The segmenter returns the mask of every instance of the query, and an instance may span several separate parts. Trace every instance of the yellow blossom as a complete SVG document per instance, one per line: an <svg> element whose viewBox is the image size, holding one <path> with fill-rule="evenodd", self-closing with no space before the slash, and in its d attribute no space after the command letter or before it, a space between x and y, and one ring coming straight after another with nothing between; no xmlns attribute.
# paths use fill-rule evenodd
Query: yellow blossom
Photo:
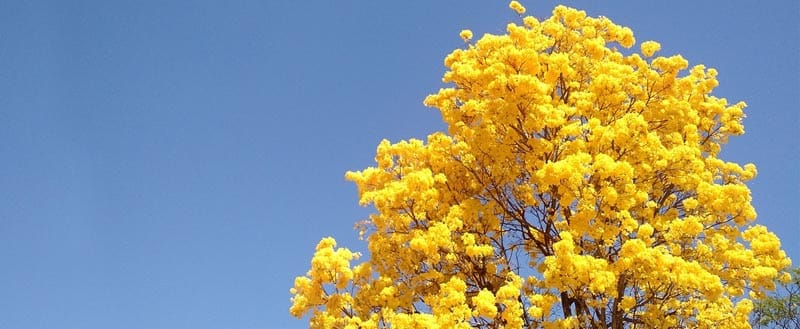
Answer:
<svg viewBox="0 0 800 329"><path fill-rule="evenodd" d="M661 49L661 45L657 42L653 41L645 41L640 45L642 54L646 57L650 57L652 56Z"/></svg>
<svg viewBox="0 0 800 329"><path fill-rule="evenodd" d="M526 9L520 2L516 1L511 1L509 4L509 8L510 8L516 12L521 15L525 13L526 11Z"/></svg>
<svg viewBox="0 0 800 329"><path fill-rule="evenodd" d="M465 42L469 42L472 39L473 35L472 31L468 29L465 29L460 32L460 36Z"/></svg>
<svg viewBox="0 0 800 329"><path fill-rule="evenodd" d="M624 296L621 300L619 304L619 308L624 311L628 311L636 304L636 300L633 297L629 296Z"/></svg>
<svg viewBox="0 0 800 329"><path fill-rule="evenodd" d="M472 300L475 305L475 310L476 314L490 318L494 318L497 313L497 308L495 304L495 297L491 292L486 289L482 289Z"/></svg>

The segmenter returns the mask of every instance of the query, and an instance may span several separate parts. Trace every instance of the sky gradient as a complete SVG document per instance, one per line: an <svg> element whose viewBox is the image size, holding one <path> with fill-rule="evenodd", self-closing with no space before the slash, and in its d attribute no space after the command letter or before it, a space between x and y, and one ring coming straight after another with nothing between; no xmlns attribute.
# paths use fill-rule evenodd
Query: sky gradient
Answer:
<svg viewBox="0 0 800 329"><path fill-rule="evenodd" d="M355 185L344 181L344 172L371 166L378 141L421 138L444 127L437 111L422 106L423 97L440 89L444 55L463 44L457 33L468 27L479 37L484 33L502 33L507 22L517 19L505 1L215 1L5 1L0 6L0 328L305 328L307 324L288 315L289 291L294 277L305 273L318 238L330 235L352 250L365 250L352 226L367 216L369 210L358 206ZM800 186L798 132L800 125L800 6L797 1L747 2L708 2L571 1L566 3L632 28L638 41L655 40L662 44L661 55L680 53L691 63L718 68L720 84L714 95L748 103L745 135L731 140L722 153L725 160L756 163L760 175L750 184L759 220L779 235L787 252L799 265ZM556 1L523 1L531 15L547 18Z"/></svg>

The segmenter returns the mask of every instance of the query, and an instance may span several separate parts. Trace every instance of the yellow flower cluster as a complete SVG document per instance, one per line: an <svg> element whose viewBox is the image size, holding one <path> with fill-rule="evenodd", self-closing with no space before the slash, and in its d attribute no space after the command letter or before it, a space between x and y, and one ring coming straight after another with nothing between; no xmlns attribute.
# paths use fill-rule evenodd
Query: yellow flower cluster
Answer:
<svg viewBox="0 0 800 329"><path fill-rule="evenodd" d="M473 37L473 34L471 30L467 29L460 31L460 37L466 42L470 41Z"/></svg>
<svg viewBox="0 0 800 329"><path fill-rule="evenodd" d="M660 44L654 41L645 41L640 45L641 51L642 54L646 57L651 57L657 52L660 50L661 46Z"/></svg>
<svg viewBox="0 0 800 329"><path fill-rule="evenodd" d="M516 12L521 15L525 13L526 9L522 4L517 1L511 1L509 5L509 9L510 8Z"/></svg>
<svg viewBox="0 0 800 329"><path fill-rule="evenodd" d="M718 84L716 70L700 65L691 66L681 55L656 56L662 46L654 41L642 42L638 53L617 50L635 46L634 32L603 17L591 17L579 10L558 5L550 18L521 17L521 24L509 23L503 35L487 34L474 42L471 30L463 30L459 36L468 44L446 56L444 82L451 85L426 98L424 104L439 109L448 131L431 134L427 139L379 143L374 166L345 176L359 187L360 204L374 207L375 212L359 227L368 245L370 259L353 267L350 263L359 257L328 238L321 240L306 276L296 278L290 312L297 317L309 315L312 328L574 328L639 327L746 328L753 299L762 298L791 264L775 235L754 222L756 215L746 183L757 175L755 166L724 161L719 152L729 137L743 134L744 102L731 104L711 93ZM508 6L521 16L527 10L514 0Z"/></svg>

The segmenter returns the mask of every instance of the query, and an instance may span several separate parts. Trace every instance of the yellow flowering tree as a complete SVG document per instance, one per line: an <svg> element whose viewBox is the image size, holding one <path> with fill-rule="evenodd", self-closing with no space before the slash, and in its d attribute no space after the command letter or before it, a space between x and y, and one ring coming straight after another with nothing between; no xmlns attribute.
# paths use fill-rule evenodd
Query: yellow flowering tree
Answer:
<svg viewBox="0 0 800 329"><path fill-rule="evenodd" d="M308 316L312 328L745 328L753 303L774 288L775 280L789 281L789 261L775 235L756 223L747 182L756 176L756 167L724 161L718 154L730 136L742 134L743 102L732 104L711 94L718 83L716 70L699 65L691 67L682 56L655 56L661 45L652 41L640 43L640 53L629 50L635 43L633 32L605 18L588 17L584 12L559 5L545 21L526 15L523 5L512 0L510 7L520 15L521 22L508 24L506 35L485 35L473 43L471 30L459 34L468 44L446 56L444 81L451 85L426 98L424 104L439 109L449 130L428 136L427 141L380 142L374 166L345 176L358 185L361 204L374 206L375 212L359 227L368 244L369 259L356 264L359 255L338 247L332 238L324 238L317 247L308 273L295 280L290 312L297 317Z"/></svg>

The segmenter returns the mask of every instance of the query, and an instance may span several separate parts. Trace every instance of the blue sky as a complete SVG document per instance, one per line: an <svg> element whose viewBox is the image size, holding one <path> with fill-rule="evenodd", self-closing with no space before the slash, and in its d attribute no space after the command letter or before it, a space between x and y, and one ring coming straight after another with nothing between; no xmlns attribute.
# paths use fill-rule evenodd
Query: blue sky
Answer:
<svg viewBox="0 0 800 329"><path fill-rule="evenodd" d="M317 239L329 235L355 250L364 250L352 224L366 217L369 210L358 207L355 186L343 180L344 172L371 166L378 141L420 138L443 127L438 113L421 105L423 97L440 89L444 55L463 44L457 33L467 27L477 34L502 32L506 23L516 18L504 1L194 1L5 1L0 6L0 328L302 328L308 325L287 315L292 278L305 272ZM800 8L797 1L747 2L642 1L586 2L567 3L633 28L639 41L660 40L663 54L682 53L692 64L702 63L720 70L718 96L747 101L746 135L733 139L723 153L728 160L757 163L760 176L750 184L760 222L779 234L788 253L800 264L798 195L800 186L798 137L800 98ZM534 16L547 17L555 1L523 1Z"/></svg>

